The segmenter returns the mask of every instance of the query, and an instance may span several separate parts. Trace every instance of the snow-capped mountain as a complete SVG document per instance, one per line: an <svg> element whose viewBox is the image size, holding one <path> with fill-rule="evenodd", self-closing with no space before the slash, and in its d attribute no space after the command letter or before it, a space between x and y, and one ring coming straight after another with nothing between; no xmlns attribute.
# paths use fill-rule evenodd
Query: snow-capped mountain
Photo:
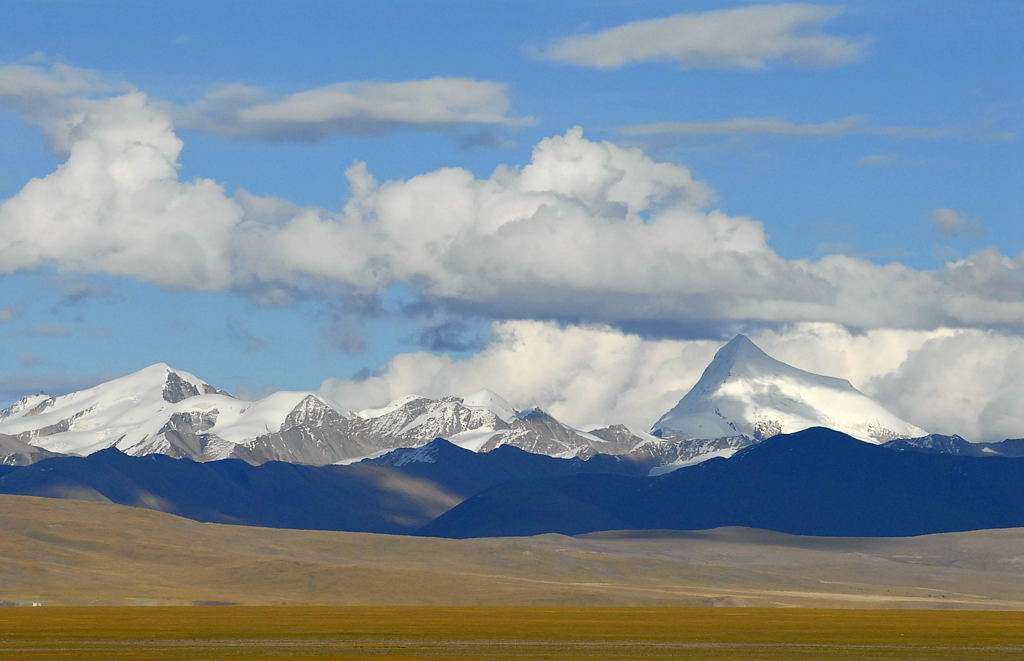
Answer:
<svg viewBox="0 0 1024 661"><path fill-rule="evenodd" d="M635 431L621 424L590 430L591 435L597 436L613 444L618 450L615 454L628 455L630 459L656 464L651 474L659 474L704 461L717 456L728 457L737 450L750 444L746 437L738 436L715 439L683 439L676 437L662 438L653 434Z"/></svg>
<svg viewBox="0 0 1024 661"><path fill-rule="evenodd" d="M0 412L0 433L14 436L26 443L60 453L87 454L114 444L124 449L163 433L162 428L177 416L214 409L239 408L237 400L190 374L161 363L88 389L53 398L43 393L25 397Z"/></svg>
<svg viewBox="0 0 1024 661"><path fill-rule="evenodd" d="M310 392L278 392L256 402L237 399L187 372L159 363L129 375L106 382L92 388L53 398L43 393L25 397L0 412L0 433L36 447L59 453L84 455L112 446L132 455L159 454L205 460L249 455L243 445L259 437L309 421L301 415L312 408L327 409L331 406Z"/></svg>
<svg viewBox="0 0 1024 661"><path fill-rule="evenodd" d="M530 452L560 457L581 456L585 458L597 453L621 454L629 452L632 448L573 428L536 409L519 412L494 393L487 391L464 396L449 396L438 399L412 395L404 397L382 408L364 410L346 417L329 410L317 412L313 420L288 419L278 432L261 435L237 446L234 456L257 462L271 459L316 464L347 462L361 458L375 456L394 449L418 447L440 437L462 448L479 452L488 451L503 445L511 445ZM323 403L311 405L321 409Z"/></svg>
<svg viewBox="0 0 1024 661"><path fill-rule="evenodd" d="M698 382L675 406L655 423L651 432L663 438L676 438L701 441L708 453L726 457L744 446L781 433L793 433L811 427L827 427L869 443L880 444L896 439L923 437L927 432L899 418L856 389L846 380L812 373L793 367L769 356L743 335L738 335L718 351Z"/></svg>
<svg viewBox="0 0 1024 661"><path fill-rule="evenodd" d="M398 449L419 447L440 436L465 449L480 452L507 445L547 456L587 458L595 454L628 455L642 462L660 463L659 473L716 457L727 457L746 446L779 433L795 432L813 426L829 427L871 443L926 436L926 431L904 422L842 380L802 371L769 357L745 337L739 335L720 350L693 389L646 434L616 424L586 431L566 425L540 409L517 410L495 393L485 390L461 396L433 398L409 394L381 408L350 412L315 391L276 392L258 401L240 400L194 376L161 363L86 390L54 398L42 393L25 397L0 412L0 463L30 463L55 453L84 455L112 446L130 455L162 454L204 461L237 457L253 464L276 461L319 465L350 462Z"/></svg>
<svg viewBox="0 0 1024 661"><path fill-rule="evenodd" d="M130 455L163 454L200 460L239 458L255 464L273 460L310 464L343 463L401 448L418 447L440 436L468 450L485 451L507 444L535 453L566 457L629 453L638 441L634 438L605 437L577 430L536 409L519 412L490 390L437 399L408 395L382 408L350 413L314 392L278 392L256 402L237 399L190 374L161 363L83 391L57 397L40 394L27 396L0 412L0 437L9 439L0 449L0 460L23 463L55 453L84 455L112 446Z"/></svg>

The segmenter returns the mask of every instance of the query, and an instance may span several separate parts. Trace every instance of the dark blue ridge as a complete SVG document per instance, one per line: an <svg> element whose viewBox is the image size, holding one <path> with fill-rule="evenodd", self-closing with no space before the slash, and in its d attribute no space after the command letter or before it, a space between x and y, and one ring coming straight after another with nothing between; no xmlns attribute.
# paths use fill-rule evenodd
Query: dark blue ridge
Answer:
<svg viewBox="0 0 1024 661"><path fill-rule="evenodd" d="M467 497L496 484L508 481L582 473L611 473L635 475L646 475L654 464L648 461L628 461L608 455L596 455L586 460L575 458L568 459L530 453L514 446L504 445L485 453L477 453L457 446L444 439L439 438L420 448L396 450L361 463L384 465L401 464L404 457L433 449L433 461L405 463L398 467L404 474L432 481Z"/></svg>
<svg viewBox="0 0 1024 661"><path fill-rule="evenodd" d="M547 533L576 534L616 528L697 530L725 526L748 526L795 534L837 536L903 536L978 529L1024 526L1024 459L901 452L865 443L830 429L813 428L795 434L781 435L740 451L730 459L715 459L656 478L605 477L578 475L503 483L475 495L424 527L422 534L450 537L508 536Z"/></svg>
<svg viewBox="0 0 1024 661"><path fill-rule="evenodd" d="M645 474L651 465L631 462L561 459L531 454L515 448L502 448L490 453L474 453L438 438L427 449L437 451L437 460L431 463L416 462L398 466L386 465L386 458L394 459L407 452L420 453L424 448L395 451L380 458L347 466L313 466L276 462L255 466L233 459L202 463L163 455L129 456L111 447L86 457L56 457L0 473L0 493L95 500L154 509L201 521L274 527L390 533L411 533L471 495L505 481L538 476L556 476L587 471L614 470Z"/></svg>
<svg viewBox="0 0 1024 661"><path fill-rule="evenodd" d="M99 500L160 510L202 521L276 527L420 534L453 537L526 535L553 532L571 534L616 529L702 529L723 526L748 526L798 534L846 536L896 536L988 528L1024 526L1024 459L902 451L866 444L832 430L818 428L776 437L740 451L731 459L714 459L655 478L644 477L651 464L598 455L588 460L554 458L504 446L490 453L473 453L439 438L423 448L397 451L349 466L311 466L274 462L255 467L235 459L203 463L157 455L131 457L111 448L86 457L56 457L23 467L0 467L0 493ZM431 461L406 461L427 453Z"/></svg>

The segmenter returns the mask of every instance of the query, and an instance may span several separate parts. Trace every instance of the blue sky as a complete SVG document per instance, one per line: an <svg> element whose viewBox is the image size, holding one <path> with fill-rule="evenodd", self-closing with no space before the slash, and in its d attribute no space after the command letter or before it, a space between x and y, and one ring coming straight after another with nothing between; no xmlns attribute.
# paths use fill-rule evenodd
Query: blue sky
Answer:
<svg viewBox="0 0 1024 661"><path fill-rule="evenodd" d="M715 340L740 330L780 332L797 324L833 324L850 331L970 329L1019 337L1024 326L1022 149L1024 4L1013 0L816 3L796 5L707 2L132 2L11 0L0 28L0 198L0 216L0 400L39 388L59 392L163 360L242 394L317 388L325 378L385 373L396 355L425 351L464 361L494 342L491 323L544 322L566 328L596 325L651 340ZM177 186L203 181L223 187L220 196L188 189L187 223L155 207L164 173L142 182L110 178L118 159L76 165L75 180L27 195L28 181L49 176L99 135L84 117L101 116L140 137L117 135L117 148L146 143L176 163ZM383 192L342 220L351 193L345 172L362 162ZM450 227L442 227L448 209L488 182L502 191ZM489 210L520 204L548 218L516 234ZM586 187L620 166L632 172L631 192ZM484 237L432 251L431 232ZM538 172L507 185L491 176L499 166L520 174L534 159ZM62 243L69 213L95 204L96 212L81 221ZM217 248L189 258L180 237ZM527 189L556 196L542 203L513 197ZM280 259L265 256L288 241L295 253ZM687 217L656 231L658 215ZM139 173L151 164L140 156L125 167ZM464 178L436 175L443 168L465 168ZM533 150L558 135L544 159ZM618 235L618 223L650 224ZM550 183L562 175L581 178L576 184ZM656 163L678 168L660 176ZM111 100L135 94L135 105ZM587 259L608 262L605 274Z"/></svg>

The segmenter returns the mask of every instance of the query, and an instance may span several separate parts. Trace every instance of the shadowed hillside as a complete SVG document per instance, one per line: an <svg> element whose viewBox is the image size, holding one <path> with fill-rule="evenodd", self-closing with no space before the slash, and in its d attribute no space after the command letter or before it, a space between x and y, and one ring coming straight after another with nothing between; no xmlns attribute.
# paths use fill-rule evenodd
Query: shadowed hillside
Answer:
<svg viewBox="0 0 1024 661"><path fill-rule="evenodd" d="M503 447L482 454L459 448L441 438L419 448L396 450L380 458L348 466L313 466L276 462L253 466L236 459L201 462L155 454L135 458L111 448L83 457L58 457L20 468L0 467L0 493L110 502L158 510L201 521L289 528L394 533L411 533L474 493L503 482L528 477L545 477L600 471L645 474L651 465L600 455L587 460L557 458L529 453L514 447Z"/></svg>
<svg viewBox="0 0 1024 661"><path fill-rule="evenodd" d="M424 528L424 534L446 537L516 536L549 533L575 534L610 529L664 529L693 530L729 526L746 526L807 535L863 536L898 536L992 528L1024 526L1024 459L999 457L988 458L898 451L865 443L844 434L820 427L792 434L779 435L740 451L730 459L715 459L656 478L617 476L577 475L502 483L465 501Z"/></svg>

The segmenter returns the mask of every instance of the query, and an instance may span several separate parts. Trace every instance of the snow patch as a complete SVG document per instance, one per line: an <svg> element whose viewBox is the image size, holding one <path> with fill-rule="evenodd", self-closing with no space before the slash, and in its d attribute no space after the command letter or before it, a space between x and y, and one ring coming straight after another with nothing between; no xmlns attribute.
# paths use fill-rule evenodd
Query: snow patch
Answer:
<svg viewBox="0 0 1024 661"><path fill-rule="evenodd" d="M492 391L484 389L461 397L462 404L468 408L481 409L489 411L506 423L510 423L515 418L517 411L504 399Z"/></svg>
<svg viewBox="0 0 1024 661"><path fill-rule="evenodd" d="M435 444L429 444L413 449L408 449L396 451L396 456L387 464L394 467L400 467L416 463L436 463L438 455L438 446Z"/></svg>
<svg viewBox="0 0 1024 661"><path fill-rule="evenodd" d="M364 409L356 413L357 416L364 419L371 419L381 417L397 411L409 403L419 399L428 399L420 395L410 394L395 400L383 407L379 408Z"/></svg>
<svg viewBox="0 0 1024 661"><path fill-rule="evenodd" d="M497 431L493 429L476 429L474 430L467 430L451 436L446 440L459 447L475 452L480 452L487 442L497 434Z"/></svg>

